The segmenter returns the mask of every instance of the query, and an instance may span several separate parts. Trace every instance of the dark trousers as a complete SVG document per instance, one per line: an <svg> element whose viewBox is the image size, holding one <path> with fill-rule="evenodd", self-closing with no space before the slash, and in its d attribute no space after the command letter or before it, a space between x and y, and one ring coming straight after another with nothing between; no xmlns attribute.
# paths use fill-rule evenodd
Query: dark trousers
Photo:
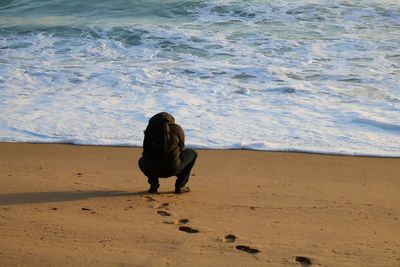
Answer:
<svg viewBox="0 0 400 267"><path fill-rule="evenodd" d="M191 149L185 149L181 154L181 165L179 170L177 174L176 173L177 179L175 183L175 188L179 188L185 186L187 183L189 179L191 171L196 161L197 157L197 153L195 150ZM159 177L153 176L148 176L148 183L151 185L158 186L159 184ZM142 171L142 172L146 173L143 169L141 162L142 158L139 161L139 166Z"/></svg>

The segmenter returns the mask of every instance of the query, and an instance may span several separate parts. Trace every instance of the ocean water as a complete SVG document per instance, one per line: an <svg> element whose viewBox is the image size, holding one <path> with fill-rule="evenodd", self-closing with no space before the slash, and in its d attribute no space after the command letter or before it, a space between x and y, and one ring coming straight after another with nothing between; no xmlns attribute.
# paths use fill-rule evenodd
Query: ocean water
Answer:
<svg viewBox="0 0 400 267"><path fill-rule="evenodd" d="M0 141L37 142L141 146L148 118L159 111L169 111L184 129L188 146L199 148L227 148L284 151L297 151L357 155L400 156L400 3L396 0L314 0L287 1L279 0L218 0L212 1L180 0L0 0Z"/></svg>

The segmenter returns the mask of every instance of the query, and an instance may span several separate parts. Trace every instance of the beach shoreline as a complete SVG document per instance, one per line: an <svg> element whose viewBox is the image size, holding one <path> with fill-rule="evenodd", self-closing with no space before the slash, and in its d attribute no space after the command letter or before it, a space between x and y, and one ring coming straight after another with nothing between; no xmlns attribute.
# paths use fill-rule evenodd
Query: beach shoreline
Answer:
<svg viewBox="0 0 400 267"><path fill-rule="evenodd" d="M350 157L375 158L400 159L400 155L398 156L384 155L374 154L354 153L354 154L342 152L343 153L337 153L328 151L326 152L322 152L310 150L298 150L272 149L268 150L264 149L248 148L247 147L239 148L234 147L230 148L218 148L198 147L189 145L185 147L191 148L196 150L211 151L245 151L265 153L278 153L305 154L321 156L327 156ZM142 146L131 145L127 144L91 144L68 142L48 142L16 141L0 141L0 143L7 144L16 144L39 145L64 145L71 146L94 147L123 148L142 149Z"/></svg>
<svg viewBox="0 0 400 267"><path fill-rule="evenodd" d="M269 152L253 150L198 150L199 157L189 182L192 192L180 196L173 193L174 178L161 180L160 194L148 194L146 179L136 165L142 148L118 146L94 146L63 144L0 143L0 233L2 237L0 260L4 266L64 266L68 265L131 266L300 266L301 257L310 259L312 264L326 266L394 266L400 264L400 233L398 226L400 219L400 186L398 182L400 175L400 158L330 155L294 152ZM233 243L228 235L235 236Z"/></svg>

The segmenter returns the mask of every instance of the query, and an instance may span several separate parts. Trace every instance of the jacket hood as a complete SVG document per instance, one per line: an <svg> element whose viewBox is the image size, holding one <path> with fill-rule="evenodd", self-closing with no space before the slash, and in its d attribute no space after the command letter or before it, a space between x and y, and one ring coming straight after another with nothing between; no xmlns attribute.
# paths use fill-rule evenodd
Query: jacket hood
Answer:
<svg viewBox="0 0 400 267"><path fill-rule="evenodd" d="M161 112L151 117L149 121L150 122L154 121L154 122L171 123L175 123L175 118L170 114L166 112Z"/></svg>

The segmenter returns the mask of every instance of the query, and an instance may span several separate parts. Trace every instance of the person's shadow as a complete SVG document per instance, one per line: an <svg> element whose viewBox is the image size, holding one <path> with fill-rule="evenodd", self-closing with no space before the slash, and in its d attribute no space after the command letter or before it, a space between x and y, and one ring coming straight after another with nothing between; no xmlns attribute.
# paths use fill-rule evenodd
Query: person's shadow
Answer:
<svg viewBox="0 0 400 267"><path fill-rule="evenodd" d="M149 194L145 191L141 192L128 192L112 190L113 191L69 191L47 192L32 192L12 193L0 195L0 206L11 205L40 203L57 202L76 201L94 198L123 197L121 196L139 196Z"/></svg>

